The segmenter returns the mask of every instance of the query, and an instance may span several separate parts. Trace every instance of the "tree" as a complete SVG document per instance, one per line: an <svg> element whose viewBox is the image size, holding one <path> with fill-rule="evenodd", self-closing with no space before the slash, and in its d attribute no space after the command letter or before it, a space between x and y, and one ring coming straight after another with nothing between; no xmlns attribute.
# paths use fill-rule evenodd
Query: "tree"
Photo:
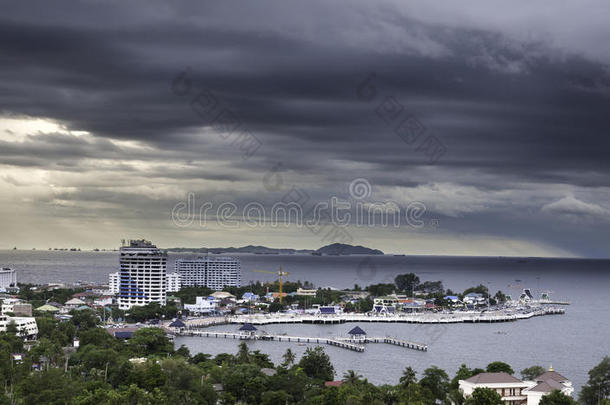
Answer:
<svg viewBox="0 0 610 405"><path fill-rule="evenodd" d="M527 368L521 371L521 375L524 380L533 380L544 373L545 369L540 366L536 365Z"/></svg>
<svg viewBox="0 0 610 405"><path fill-rule="evenodd" d="M396 276L394 281L398 291L409 293L416 289L420 282L419 278L416 274L412 273L403 274Z"/></svg>
<svg viewBox="0 0 610 405"><path fill-rule="evenodd" d="M135 355L144 356L155 354L165 355L173 352L173 345L168 339L164 330L160 328L151 327L149 328L142 328L133 333L132 337L129 339L128 344L132 351Z"/></svg>
<svg viewBox="0 0 610 405"><path fill-rule="evenodd" d="M238 353L236 357L238 362L241 363L249 363L250 361L250 356L249 349L245 341L241 341L238 347Z"/></svg>
<svg viewBox="0 0 610 405"><path fill-rule="evenodd" d="M414 371L412 367L408 366L403 372L403 375L401 376L399 381L401 386L405 388L409 387L408 386L417 382L416 375L416 371Z"/></svg>
<svg viewBox="0 0 610 405"><path fill-rule="evenodd" d="M261 396L261 405L271 405L284 404L288 403L289 395L285 391L282 390L278 391L272 391L264 392Z"/></svg>
<svg viewBox="0 0 610 405"><path fill-rule="evenodd" d="M353 370L348 370L343 376L342 382L349 384L357 384L361 379L363 377Z"/></svg>
<svg viewBox="0 0 610 405"><path fill-rule="evenodd" d="M586 385L582 389L580 395L580 402L586 405L594 405L605 400L608 395L610 395L610 357L606 356L598 365L589 371L589 379Z"/></svg>
<svg viewBox="0 0 610 405"><path fill-rule="evenodd" d="M456 373L450 384L450 388L453 389L457 390L459 387L459 380L464 380L469 378L475 375L471 369L466 366L466 364L462 364Z"/></svg>
<svg viewBox="0 0 610 405"><path fill-rule="evenodd" d="M566 395L559 390L553 390L551 393L542 397L538 405L575 405L578 403L574 399L567 395Z"/></svg>
<svg viewBox="0 0 610 405"><path fill-rule="evenodd" d="M514 372L510 365L506 363L500 361L496 361L489 364L488 364L487 368L487 372L505 372L512 375Z"/></svg>
<svg viewBox="0 0 610 405"><path fill-rule="evenodd" d="M317 346L314 348L307 348L305 355L300 359L299 365L307 376L319 380L326 381L333 380L335 372L329 357L324 351L322 347Z"/></svg>
<svg viewBox="0 0 610 405"><path fill-rule="evenodd" d="M445 399L449 383L449 377L445 371L436 366L432 366L424 370L423 376L420 381L420 385L424 388L428 389L435 399L443 400Z"/></svg>
<svg viewBox="0 0 610 405"><path fill-rule="evenodd" d="M471 396L466 399L464 403L466 405L503 405L502 397L496 392L498 391L488 388L475 388Z"/></svg>
<svg viewBox="0 0 610 405"><path fill-rule="evenodd" d="M287 367L289 367L294 364L296 357L295 355L290 348L288 348L283 356L283 361L282 366Z"/></svg>

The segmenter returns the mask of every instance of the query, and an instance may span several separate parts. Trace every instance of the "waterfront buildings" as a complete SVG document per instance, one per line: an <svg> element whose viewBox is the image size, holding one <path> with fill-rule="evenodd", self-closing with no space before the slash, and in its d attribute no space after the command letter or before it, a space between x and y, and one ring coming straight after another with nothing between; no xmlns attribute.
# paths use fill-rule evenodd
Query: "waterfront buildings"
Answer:
<svg viewBox="0 0 610 405"><path fill-rule="evenodd" d="M17 286L16 274L14 269L8 268L0 268L0 290L5 291L10 288L16 288Z"/></svg>
<svg viewBox="0 0 610 405"><path fill-rule="evenodd" d="M176 292L180 291L181 287L181 277L179 273L171 273L167 274L167 292Z"/></svg>
<svg viewBox="0 0 610 405"><path fill-rule="evenodd" d="M125 310L135 306L140 306L155 302L163 306L166 304L167 281L166 277L167 255L149 241L143 240L131 240L128 245L122 246L120 252L119 308Z"/></svg>
<svg viewBox="0 0 610 405"><path fill-rule="evenodd" d="M181 278L180 274L176 273L169 273L166 277L166 292L178 292L181 287ZM109 292L112 294L118 294L120 287L120 279L119 272L114 273L109 273Z"/></svg>
<svg viewBox="0 0 610 405"><path fill-rule="evenodd" d="M469 378L465 380L459 380L459 387L463 394L466 398L472 395L475 388L488 388L496 390L501 396L505 405L538 405L542 397L550 393L556 389L567 395L571 395L573 391L572 384L569 380L553 370L551 366L549 371L536 378L535 381L522 381L511 375L505 372L493 373L481 373Z"/></svg>
<svg viewBox="0 0 610 405"><path fill-rule="evenodd" d="M220 291L226 286L241 287L241 264L238 258L221 256L207 256L194 259L177 259L175 265L175 271L180 274L182 286L205 286L214 290Z"/></svg>

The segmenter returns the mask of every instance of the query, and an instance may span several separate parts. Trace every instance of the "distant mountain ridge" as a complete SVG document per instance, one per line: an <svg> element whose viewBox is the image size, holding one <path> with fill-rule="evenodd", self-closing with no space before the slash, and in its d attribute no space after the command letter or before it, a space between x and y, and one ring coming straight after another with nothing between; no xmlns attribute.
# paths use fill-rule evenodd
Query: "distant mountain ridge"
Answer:
<svg viewBox="0 0 610 405"><path fill-rule="evenodd" d="M347 244L334 243L329 245L324 246L316 250L284 248L271 248L263 246L258 246L250 245L241 247L211 248L204 247L198 248L186 248L182 247L168 248L166 250L172 252L184 252L207 253L217 254L228 253L274 254L303 254L326 255L345 255L362 254L383 255L384 253L377 249L372 249L362 246L355 246Z"/></svg>

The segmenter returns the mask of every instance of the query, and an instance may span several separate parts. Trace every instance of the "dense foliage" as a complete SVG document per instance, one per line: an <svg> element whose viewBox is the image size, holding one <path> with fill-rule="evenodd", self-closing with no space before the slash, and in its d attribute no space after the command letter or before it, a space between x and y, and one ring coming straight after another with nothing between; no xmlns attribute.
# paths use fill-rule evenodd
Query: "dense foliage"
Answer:
<svg viewBox="0 0 610 405"><path fill-rule="evenodd" d="M452 379L440 368L432 366L423 371L420 379L412 367L407 367L396 385L376 386L351 369L343 375L339 386L325 386L324 382L336 379L335 370L328 356L321 347L310 347L299 360L290 349L284 354L281 364L275 366L266 354L250 349L246 342L241 342L236 354L221 354L214 357L201 353L192 356L184 345L176 350L163 329L152 327L139 329L129 340L118 340L98 326L99 318L94 311L74 311L72 320L59 322L49 316L37 318L40 329L39 341L27 352L23 341L15 335L16 328L11 324L6 332L0 334L0 374L5 390L0 396L0 404L76 404L81 405L114 404L320 404L398 404L425 405L438 403L451 404L500 404L498 394L491 390L477 389L470 398L464 398L458 388L458 381L484 371L479 368L472 369L463 364ZM610 358L605 358L590 374L590 380L580 396L584 404L602 403L609 390ZM543 405L570 405L576 402L558 392L545 397ZM494 362L487 366L487 370L513 372L508 363ZM79 349L69 348L76 335L81 340ZM13 360L11 353L24 353L20 363ZM532 367L523 371L533 376L540 370Z"/></svg>

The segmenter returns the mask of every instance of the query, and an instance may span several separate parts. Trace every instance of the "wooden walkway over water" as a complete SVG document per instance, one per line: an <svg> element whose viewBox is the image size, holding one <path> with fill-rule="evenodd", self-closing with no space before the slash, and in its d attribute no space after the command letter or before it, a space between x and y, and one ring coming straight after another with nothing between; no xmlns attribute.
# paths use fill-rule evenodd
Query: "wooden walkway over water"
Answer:
<svg viewBox="0 0 610 405"><path fill-rule="evenodd" d="M273 341L282 342L324 344L330 345L358 352L364 352L364 346L352 342L339 339L334 339L318 337L304 337L281 335L263 334L259 335L253 334L246 334L226 332L217 332L194 330L185 330L177 333L182 336L195 336L213 338L218 338L244 340L250 340Z"/></svg>

